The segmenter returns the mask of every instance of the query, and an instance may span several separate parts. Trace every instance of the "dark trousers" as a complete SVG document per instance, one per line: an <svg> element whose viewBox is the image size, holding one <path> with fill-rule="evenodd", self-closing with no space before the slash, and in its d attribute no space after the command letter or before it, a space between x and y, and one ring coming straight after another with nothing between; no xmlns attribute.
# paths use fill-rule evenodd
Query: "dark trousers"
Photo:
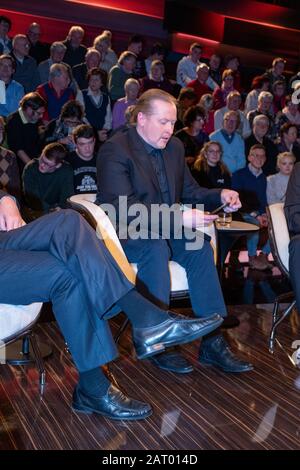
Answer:
<svg viewBox="0 0 300 470"><path fill-rule="evenodd" d="M157 240L153 239L145 240L131 240L121 241L125 252L130 262L138 263L138 272L136 284L137 290L143 295L155 303L164 308L168 308L170 296L170 276L168 262L171 260L175 261L186 269L192 307L195 315L204 317L216 313L226 316L226 309L220 284L213 257L213 252L209 242L204 238L202 248L190 251L186 249L186 244L191 242L184 237L181 239Z"/></svg>
<svg viewBox="0 0 300 470"><path fill-rule="evenodd" d="M298 312L300 312L300 235L295 235L291 240L289 246L289 271L291 283L295 294Z"/></svg>
<svg viewBox="0 0 300 470"><path fill-rule="evenodd" d="M124 276L103 243L96 236L95 232L76 211L65 210L40 218L21 228L8 232L0 232L0 303L17 304L51 301L56 319L67 342L78 370L82 371L89 370L113 360L118 354L108 324L102 316L123 296L134 287Z"/></svg>

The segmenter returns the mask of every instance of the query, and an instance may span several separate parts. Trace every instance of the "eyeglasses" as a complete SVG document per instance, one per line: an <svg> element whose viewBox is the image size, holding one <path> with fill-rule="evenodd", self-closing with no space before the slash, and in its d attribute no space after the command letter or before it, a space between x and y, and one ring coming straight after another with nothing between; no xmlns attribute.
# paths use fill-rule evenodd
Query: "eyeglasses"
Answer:
<svg viewBox="0 0 300 470"><path fill-rule="evenodd" d="M58 163L53 164L49 164L47 160L46 162L44 155L41 155L40 160L39 158L40 162L41 163L50 170L54 170L57 167Z"/></svg>

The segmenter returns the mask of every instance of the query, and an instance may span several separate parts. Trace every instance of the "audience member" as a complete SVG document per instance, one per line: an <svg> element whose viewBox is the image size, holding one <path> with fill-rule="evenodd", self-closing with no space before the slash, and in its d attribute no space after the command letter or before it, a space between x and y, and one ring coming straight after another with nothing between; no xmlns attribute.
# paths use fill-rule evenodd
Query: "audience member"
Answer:
<svg viewBox="0 0 300 470"><path fill-rule="evenodd" d="M223 149L219 142L210 141L205 143L200 152L192 168L192 175L199 185L206 188L211 189L217 188L222 189L231 189L231 176L225 164L221 161Z"/></svg>
<svg viewBox="0 0 300 470"><path fill-rule="evenodd" d="M277 147L271 139L267 136L269 125L269 119L265 114L255 116L254 121L253 119L252 133L249 137L245 139L246 154L249 154L250 149L253 145L260 144L264 146L266 153L266 161L263 168L263 173L267 176L276 172L276 159L278 152Z"/></svg>
<svg viewBox="0 0 300 470"><path fill-rule="evenodd" d="M285 59L281 58L282 57L278 57L273 60L272 64L272 68L268 69L266 74L270 81L270 86L272 90L272 88L274 83L279 80L284 82L285 84L286 82L286 78L284 75L284 71L286 62Z"/></svg>
<svg viewBox="0 0 300 470"><path fill-rule="evenodd" d="M12 41L8 34L12 26L12 24L11 19L3 15L0 15L0 55L5 54L10 54L10 53L12 49Z"/></svg>
<svg viewBox="0 0 300 470"><path fill-rule="evenodd" d="M152 46L149 57L145 60L146 74L147 72L148 78L150 75L152 61L156 60L164 62L165 54L166 52L164 46L160 43L156 43Z"/></svg>
<svg viewBox="0 0 300 470"><path fill-rule="evenodd" d="M10 55L14 58L16 66L15 71L13 78L23 86L25 93L28 93L35 90L40 83L40 79L35 59L29 56L30 43L26 35L21 34L17 34L13 39L12 46L13 44L13 49Z"/></svg>
<svg viewBox="0 0 300 470"><path fill-rule="evenodd" d="M141 93L149 89L153 88L157 88L165 91L173 95L173 86L171 82L166 78L165 73L165 68L163 62L159 60L153 60L151 66L150 75L142 79L141 84Z"/></svg>
<svg viewBox="0 0 300 470"><path fill-rule="evenodd" d="M71 166L68 163L64 162L67 152L64 146L58 143L53 143L47 145L43 150L41 156L33 159L25 166L22 177L23 183L23 190L26 204L31 211L30 213L31 219L37 218L43 214L55 210L66 207L67 199L74 194L73 181L73 174Z"/></svg>
<svg viewBox="0 0 300 470"><path fill-rule="evenodd" d="M137 103L137 99L140 89L139 82L135 79L131 78L126 80L124 88L125 88L125 97L117 100L113 108L112 117L112 128L115 129L119 128L121 126L125 125L126 121L125 113L129 106L133 106Z"/></svg>
<svg viewBox="0 0 300 470"><path fill-rule="evenodd" d="M239 128L238 126L237 131L245 140L251 133L250 125L248 120L240 109L242 101L240 93L237 91L232 91L227 95L226 102L226 106L215 111L214 118L214 129L216 130L221 129L225 113L232 110L238 112L240 120Z"/></svg>
<svg viewBox="0 0 300 470"><path fill-rule="evenodd" d="M202 95L212 92L211 88L207 85L207 81L209 76L209 68L206 64L202 63L197 66L196 72L197 74L197 78L188 83L187 86L188 88L192 88L196 94L197 95L197 99L200 100L202 96Z"/></svg>
<svg viewBox="0 0 300 470"><path fill-rule="evenodd" d="M212 94L204 94L201 98L199 102L200 107L202 107L205 111L206 116L205 121L203 128L204 132L205 132L209 135L211 133L215 130L214 125L214 100Z"/></svg>
<svg viewBox="0 0 300 470"><path fill-rule="evenodd" d="M136 61L135 66L133 70L133 77L137 79L143 79L147 74L146 72L145 61L141 56L141 55L143 48L143 44L144 40L142 36L141 36L137 34L132 36L129 40L128 46L127 50L136 55Z"/></svg>
<svg viewBox="0 0 300 470"><path fill-rule="evenodd" d="M296 159L292 152L284 152L277 155L277 165L278 173L271 175L267 177L267 200L268 204L281 203L285 201L287 187L290 176L293 170Z"/></svg>
<svg viewBox="0 0 300 470"><path fill-rule="evenodd" d="M41 33L41 28L38 23L34 22L28 28L27 33L27 37L30 43L29 55L35 59L38 64L48 59L50 52L50 44L46 43L40 41Z"/></svg>
<svg viewBox="0 0 300 470"><path fill-rule="evenodd" d="M94 39L93 46L100 54L100 62L98 66L101 70L104 70L107 74L113 66L117 63L118 59L116 54L111 48L111 37L107 33L103 32L100 36L98 36Z"/></svg>
<svg viewBox="0 0 300 470"><path fill-rule="evenodd" d="M232 188L239 192L242 204L242 215L245 222L254 224L262 228L267 227L268 223L266 213L267 200L266 195L267 180L262 168L266 160L265 150L264 146L260 144L256 144L250 148L248 158L249 164L244 168L238 171L232 175ZM260 255L257 256L257 252L259 239L259 231L255 231L247 235L247 245L249 260L249 267L253 269L264 270L272 268L272 264L268 260L268 256L270 252L270 248L269 241L266 242L261 251Z"/></svg>
<svg viewBox="0 0 300 470"><path fill-rule="evenodd" d="M0 56L0 80L4 81L5 87L5 103L0 103L0 116L6 117L10 114L14 112L18 109L20 101L24 95L24 90L23 86L19 83L12 79L15 69L15 62L12 56L4 54Z"/></svg>
<svg viewBox="0 0 300 470"><path fill-rule="evenodd" d="M257 76L252 80L251 89L251 90L247 95L245 102L244 111L245 116L247 116L250 111L253 111L257 109L258 103L258 97L261 91L269 91L270 85L270 81L267 75L263 74L264 75Z"/></svg>
<svg viewBox="0 0 300 470"><path fill-rule="evenodd" d="M38 65L38 70L40 78L40 82L43 84L49 81L49 76L51 64L52 65L56 63L61 63L63 62L65 53L67 48L66 47L63 42L56 41L51 44L50 49L50 58L42 62Z"/></svg>
<svg viewBox="0 0 300 470"><path fill-rule="evenodd" d="M291 123L285 123L280 130L280 142L277 146L278 153L287 152L292 152L295 157L297 162L300 161L300 144L297 142L298 130L297 126Z"/></svg>
<svg viewBox="0 0 300 470"><path fill-rule="evenodd" d="M87 89L88 87L88 83L87 74L91 69L96 68L100 68L101 56L97 49L93 48L88 48L85 57L85 62L81 64L74 66L72 70L73 76L80 90ZM107 76L105 72L103 72L103 85L106 85L106 80Z"/></svg>
<svg viewBox="0 0 300 470"><path fill-rule="evenodd" d="M18 162L21 174L26 163L28 163L31 159L40 155L41 145L39 128L42 122L41 120L46 108L46 104L43 98L37 93L29 93L22 98L20 102L20 108L15 112L8 116L7 121L7 140L9 148L15 153L18 158Z"/></svg>
<svg viewBox="0 0 300 470"><path fill-rule="evenodd" d="M69 31L67 37L63 42L66 47L66 51L65 53L64 60L71 68L79 64L83 63L86 53L87 49L82 43L81 45L85 32L83 28L79 26L72 26Z"/></svg>
<svg viewBox="0 0 300 470"><path fill-rule="evenodd" d="M233 91L235 91L234 84L234 72L230 69L225 69L222 75L222 82L221 87L217 87L214 91L213 93L214 103L214 109L217 110L226 106L226 99L229 93Z"/></svg>
<svg viewBox="0 0 300 470"><path fill-rule="evenodd" d="M120 98L124 97L125 92L124 90L124 86L127 79L132 77L136 62L136 55L129 51L124 51L120 56L116 65L111 68L108 75L108 89L111 99L113 103Z"/></svg>
<svg viewBox="0 0 300 470"><path fill-rule="evenodd" d="M212 141L216 141L220 143L222 147L223 151L222 157L222 161L228 169L232 174L238 170L245 167L246 163L245 152L245 146L244 141L240 135L235 131L239 126L239 114L235 111L228 111L224 116L222 129L213 132L208 138Z"/></svg>

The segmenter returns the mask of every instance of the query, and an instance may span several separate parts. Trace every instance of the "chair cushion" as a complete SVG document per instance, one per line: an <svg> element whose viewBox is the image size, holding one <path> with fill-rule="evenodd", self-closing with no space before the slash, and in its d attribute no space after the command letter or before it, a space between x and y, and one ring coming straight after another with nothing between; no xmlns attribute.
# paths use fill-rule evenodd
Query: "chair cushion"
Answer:
<svg viewBox="0 0 300 470"><path fill-rule="evenodd" d="M8 304L0 304L0 339L1 341L14 335L20 332L33 322L38 317L40 310L42 306L42 303L32 303L34 304L17 306Z"/></svg>
<svg viewBox="0 0 300 470"><path fill-rule="evenodd" d="M290 239L286 220L284 210L284 203L276 203L269 206L269 212L270 212L273 229L273 233L274 237L273 241L276 245L277 250L280 260L287 272L289 272L289 251L288 251Z"/></svg>

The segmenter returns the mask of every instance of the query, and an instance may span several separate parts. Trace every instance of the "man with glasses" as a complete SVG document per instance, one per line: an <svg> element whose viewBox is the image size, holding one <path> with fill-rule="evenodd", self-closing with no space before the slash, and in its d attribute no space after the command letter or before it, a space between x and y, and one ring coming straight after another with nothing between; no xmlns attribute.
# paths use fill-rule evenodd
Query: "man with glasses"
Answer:
<svg viewBox="0 0 300 470"><path fill-rule="evenodd" d="M27 37L30 43L30 47L29 52L30 56L34 58L38 64L44 60L48 59L50 52L50 44L46 43L40 41L41 33L41 28L38 23L34 22L29 27L27 31Z"/></svg>
<svg viewBox="0 0 300 470"><path fill-rule="evenodd" d="M228 111L224 116L222 129L216 131L211 133L209 137L211 141L216 141L220 143L223 149L222 161L227 167L231 173L233 173L238 170L245 167L246 163L245 152L245 148L244 141L240 135L236 130L239 126L240 122L240 118L237 111Z"/></svg>
<svg viewBox="0 0 300 470"><path fill-rule="evenodd" d="M9 148L17 155L21 174L26 163L28 163L31 159L40 155L40 138L39 127L41 123L41 119L45 111L46 103L40 95L36 93L29 93L23 97L20 103L20 108L9 116L7 120L7 140Z"/></svg>
<svg viewBox="0 0 300 470"><path fill-rule="evenodd" d="M26 35L18 34L13 39L13 50L11 53L11 55L14 59L16 63L16 69L14 75L14 79L23 85L26 94L36 89L40 82L40 78L38 73L37 64L35 59L29 56L30 43Z"/></svg>
<svg viewBox="0 0 300 470"><path fill-rule="evenodd" d="M23 189L25 196L26 205L31 209L32 218L36 218L44 213L66 207L67 198L73 195L73 172L71 167L68 163L64 162L67 152L64 146L58 143L53 143L47 145L43 150L41 156L37 159L31 160L25 167L23 173Z"/></svg>

